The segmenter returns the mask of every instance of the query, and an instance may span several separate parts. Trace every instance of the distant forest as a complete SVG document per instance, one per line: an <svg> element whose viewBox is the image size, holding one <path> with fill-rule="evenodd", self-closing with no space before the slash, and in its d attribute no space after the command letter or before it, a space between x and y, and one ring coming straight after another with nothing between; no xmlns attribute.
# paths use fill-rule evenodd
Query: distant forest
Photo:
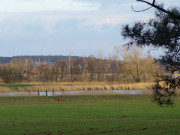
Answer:
<svg viewBox="0 0 180 135"><path fill-rule="evenodd" d="M119 54L122 54L122 53L112 55L105 59L101 56L97 57L91 56L87 57L67 56L27 56L5 57L0 57L0 83L11 83L32 82L75 82L73 81L80 82L85 82L90 81L99 82L103 81L110 82L140 82L153 81L156 77L159 72L159 67L153 58L149 56L145 57L146 58L142 57L141 50L136 49L129 51L123 51L123 55L123 60L119 58Z"/></svg>
<svg viewBox="0 0 180 135"><path fill-rule="evenodd" d="M5 57L0 57L0 64L7 64L13 61L17 61L15 60L22 58L32 59L34 63L37 62L43 63L45 62L51 64L53 64L60 59L63 60L68 60L69 56L65 56L59 55L53 56L50 55L46 56L21 56ZM77 59L81 57L78 56L71 56L71 58Z"/></svg>

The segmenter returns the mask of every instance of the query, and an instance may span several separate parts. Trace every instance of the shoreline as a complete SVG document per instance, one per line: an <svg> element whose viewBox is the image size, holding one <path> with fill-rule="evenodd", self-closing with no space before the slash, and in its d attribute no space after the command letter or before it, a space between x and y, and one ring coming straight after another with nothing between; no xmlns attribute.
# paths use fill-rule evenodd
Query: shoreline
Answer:
<svg viewBox="0 0 180 135"><path fill-rule="evenodd" d="M0 92L27 92L32 91L30 92L43 91L81 91L85 91L102 90L148 90L153 84L153 82L149 82L131 83L110 83L102 82L98 83L94 82L86 83L87 82L77 83L73 83L69 82L71 83L37 83L31 84L33 83L13 84L0 84Z"/></svg>

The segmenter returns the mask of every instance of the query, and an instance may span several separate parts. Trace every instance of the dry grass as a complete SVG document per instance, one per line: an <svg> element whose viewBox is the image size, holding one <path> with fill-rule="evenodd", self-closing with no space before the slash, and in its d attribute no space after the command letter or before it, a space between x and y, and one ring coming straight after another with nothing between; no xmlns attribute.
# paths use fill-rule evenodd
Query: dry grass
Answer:
<svg viewBox="0 0 180 135"><path fill-rule="evenodd" d="M12 92L13 90L7 87L0 87L0 92Z"/></svg>
<svg viewBox="0 0 180 135"><path fill-rule="evenodd" d="M86 90L139 90L144 89L142 90L149 89L152 85L153 84L152 82L140 83L125 83L127 84L119 83L121 84L115 83L97 82L81 82L83 83L77 82L73 82L75 83L39 83L33 84L30 86L20 87L20 86L15 89L10 88L12 87L2 86L0 88L0 92L20 91L47 91L45 90L52 91L54 89L56 91L63 91L61 90L68 91L74 91L79 90L77 91Z"/></svg>

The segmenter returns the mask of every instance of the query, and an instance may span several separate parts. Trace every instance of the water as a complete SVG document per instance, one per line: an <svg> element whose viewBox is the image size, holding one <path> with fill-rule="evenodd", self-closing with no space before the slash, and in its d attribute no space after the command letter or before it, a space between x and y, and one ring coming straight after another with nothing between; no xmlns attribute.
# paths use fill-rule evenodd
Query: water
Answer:
<svg viewBox="0 0 180 135"><path fill-rule="evenodd" d="M69 91L59 92L61 91L55 92L47 92L47 96L60 95L94 95L109 94L129 94L133 95L138 94L143 94L145 92L147 93L148 92L149 94L150 90L95 90L93 91ZM0 96L38 96L38 92L8 92L6 93L0 93ZM46 96L46 92L39 92L39 96Z"/></svg>

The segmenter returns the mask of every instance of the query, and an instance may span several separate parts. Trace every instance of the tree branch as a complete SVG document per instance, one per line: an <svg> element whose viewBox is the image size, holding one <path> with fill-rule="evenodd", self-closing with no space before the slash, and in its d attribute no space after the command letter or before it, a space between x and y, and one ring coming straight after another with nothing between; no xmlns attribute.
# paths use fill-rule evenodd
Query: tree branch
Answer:
<svg viewBox="0 0 180 135"><path fill-rule="evenodd" d="M135 10L131 4L132 11L133 10L135 12L142 12L150 9L151 7L152 9L152 6L146 9L140 10Z"/></svg>
<svg viewBox="0 0 180 135"><path fill-rule="evenodd" d="M180 16L178 15L176 15L167 10L166 10L163 8L155 4L155 0L152 1L154 2L151 3L145 0L136 0L136 1L145 3L151 6L152 7L153 7L165 13L166 13L172 17L180 21ZM143 10L142 9L142 11L143 11Z"/></svg>

